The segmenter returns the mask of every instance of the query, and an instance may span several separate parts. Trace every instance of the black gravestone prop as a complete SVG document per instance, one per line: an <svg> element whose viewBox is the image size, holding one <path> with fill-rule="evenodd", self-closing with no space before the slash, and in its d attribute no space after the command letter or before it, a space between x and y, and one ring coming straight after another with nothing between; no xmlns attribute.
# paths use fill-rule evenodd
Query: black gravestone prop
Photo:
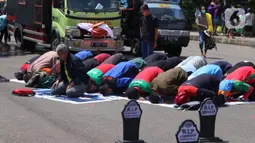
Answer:
<svg viewBox="0 0 255 143"><path fill-rule="evenodd" d="M178 130L176 134L176 137L177 143L198 143L199 137L199 132L195 123L191 120L185 120L181 125Z"/></svg>
<svg viewBox="0 0 255 143"><path fill-rule="evenodd" d="M199 109L200 127L200 137L199 141L204 142L220 142L223 140L219 139L221 138L215 137L215 127L216 117L218 110L218 109L214 101L210 98L206 98L202 103Z"/></svg>
<svg viewBox="0 0 255 143"><path fill-rule="evenodd" d="M142 112L142 110L139 104L136 100L130 100L125 106L122 112L123 126L123 141L118 141L115 143L144 143L144 141L143 140L139 140L139 131L140 123Z"/></svg>

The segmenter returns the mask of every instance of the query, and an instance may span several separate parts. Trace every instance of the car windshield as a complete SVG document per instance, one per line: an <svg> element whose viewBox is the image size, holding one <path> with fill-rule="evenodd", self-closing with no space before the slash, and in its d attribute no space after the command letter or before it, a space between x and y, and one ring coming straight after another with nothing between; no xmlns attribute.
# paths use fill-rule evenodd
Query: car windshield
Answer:
<svg viewBox="0 0 255 143"><path fill-rule="evenodd" d="M103 11L101 12L112 11L118 11L119 9L119 4L118 0L68 0L67 6L69 10L82 12L80 11L87 12L98 12Z"/></svg>
<svg viewBox="0 0 255 143"><path fill-rule="evenodd" d="M186 19L181 9L161 8L150 8L150 10L152 14L153 15L160 21L170 22L177 21L186 21Z"/></svg>

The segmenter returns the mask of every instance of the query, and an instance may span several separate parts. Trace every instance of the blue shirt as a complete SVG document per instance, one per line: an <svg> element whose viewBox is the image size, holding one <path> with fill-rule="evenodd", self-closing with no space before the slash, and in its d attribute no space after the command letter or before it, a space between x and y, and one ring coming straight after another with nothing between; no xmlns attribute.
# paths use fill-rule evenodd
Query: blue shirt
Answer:
<svg viewBox="0 0 255 143"><path fill-rule="evenodd" d="M5 15L1 15L0 18L0 31L2 31L7 25L7 16Z"/></svg>
<svg viewBox="0 0 255 143"><path fill-rule="evenodd" d="M234 84L234 80L224 80L222 81L221 81L219 86L219 90L221 90L229 92L231 91Z"/></svg>
<svg viewBox="0 0 255 143"><path fill-rule="evenodd" d="M211 64L207 64L209 65L206 65L200 68L193 73L188 77L188 81L189 80L199 75L206 74L214 75L214 76L218 77L219 80L221 80L223 75L223 73L221 69L218 65Z"/></svg>
<svg viewBox="0 0 255 143"><path fill-rule="evenodd" d="M84 50L82 51L81 51L75 54L75 56L82 60L83 61L90 57L93 57L93 55L91 51L88 51Z"/></svg>
<svg viewBox="0 0 255 143"><path fill-rule="evenodd" d="M117 87L128 87L128 86L136 75L138 74L139 70L138 66L135 64L131 62L122 62L118 64L110 70L103 75L103 77L111 77L117 79Z"/></svg>

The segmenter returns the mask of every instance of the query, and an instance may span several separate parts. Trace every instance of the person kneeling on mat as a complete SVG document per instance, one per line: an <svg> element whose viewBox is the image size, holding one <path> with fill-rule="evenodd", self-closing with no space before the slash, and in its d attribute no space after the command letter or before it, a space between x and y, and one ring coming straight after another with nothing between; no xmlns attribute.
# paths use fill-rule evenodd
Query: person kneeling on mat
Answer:
<svg viewBox="0 0 255 143"><path fill-rule="evenodd" d="M174 97L177 93L179 86L186 81L189 74L193 72L191 71L186 71L181 67L176 67L160 74L155 78L152 80L151 84L151 88L153 92L149 97L149 100L153 103L158 103L162 100L166 102L168 102L174 99ZM193 70L195 70L195 67L193 67Z"/></svg>
<svg viewBox="0 0 255 143"><path fill-rule="evenodd" d="M211 64L217 65L222 69L223 75L230 69L232 68L232 64L228 63L230 62L224 61L219 61L211 63Z"/></svg>
<svg viewBox="0 0 255 143"><path fill-rule="evenodd" d="M65 44L61 44L57 46L56 50L58 55L59 55L60 61L60 75L57 81L53 84L52 89L52 95L66 95L69 97L76 97L83 96L89 80L89 76L86 74L86 70L84 65L81 60L77 57L70 53L68 48Z"/></svg>
<svg viewBox="0 0 255 143"><path fill-rule="evenodd" d="M188 81L189 80L197 76L204 74L214 75L215 76L220 80L223 78L223 73L221 68L217 65L211 64L207 64L209 65L206 65L198 69L188 77Z"/></svg>
<svg viewBox="0 0 255 143"><path fill-rule="evenodd" d="M180 106L181 105L191 101L199 101L201 102L208 97L217 99L216 102L219 105L221 105L225 103L225 99L224 96L219 97L215 98L217 95L219 87L220 81L217 77L213 75L203 74L189 80L185 82L178 88L178 92L175 98L175 103Z"/></svg>
<svg viewBox="0 0 255 143"><path fill-rule="evenodd" d="M149 63L148 63L146 67L156 67L154 66L158 67L164 71L166 71L175 67L180 63L181 63L182 60L178 57L172 57L166 60L162 60L156 61Z"/></svg>
<svg viewBox="0 0 255 143"><path fill-rule="evenodd" d="M41 56L36 56L30 59L25 63L21 65L20 70L20 71L15 73L14 75L16 78L16 79L20 80L24 80L24 75L28 74L27 73L28 68L34 61L40 57ZM27 80L27 78L25 82L29 81ZM31 77L31 75L28 76Z"/></svg>
<svg viewBox="0 0 255 143"><path fill-rule="evenodd" d="M101 54L100 54L92 58L88 59L84 61L83 62L84 65L87 72L96 67L99 65L108 58L111 56L108 54L103 53Z"/></svg>
<svg viewBox="0 0 255 143"><path fill-rule="evenodd" d="M129 87L126 91L124 95L130 99L139 99L139 97L145 97L149 96L152 92L151 87L151 81L161 73L163 72L163 70L157 67L147 67L139 73L129 85Z"/></svg>
<svg viewBox="0 0 255 143"><path fill-rule="evenodd" d="M109 64L116 65L120 63L120 62L127 61L126 57L121 53L117 53L113 55L104 61L102 64Z"/></svg>
<svg viewBox="0 0 255 143"><path fill-rule="evenodd" d="M99 92L105 96L112 94L117 94L117 95L121 94L126 90L133 79L139 72L139 70L136 64L133 63L128 61L129 62L122 62L117 65L103 75L103 81L101 86L99 90Z"/></svg>
<svg viewBox="0 0 255 143"><path fill-rule="evenodd" d="M86 92L91 93L93 93L98 92L99 88L101 85L103 79L103 75L111 69L120 62L128 60L124 57L124 55L120 53L117 53L113 55L106 59L103 63L87 72L87 73L90 77L89 83Z"/></svg>
<svg viewBox="0 0 255 143"><path fill-rule="evenodd" d="M91 51L90 51L85 50L81 51L75 54L74 56L78 57L81 61L84 61L93 57L93 55Z"/></svg>
<svg viewBox="0 0 255 143"><path fill-rule="evenodd" d="M146 60L146 63L150 63L155 61L164 60L168 59L168 56L166 54L160 53L154 53L144 59L145 62Z"/></svg>
<svg viewBox="0 0 255 143"><path fill-rule="evenodd" d="M202 67L207 64L206 59L202 56L190 56L184 60L178 65L176 66L178 67L185 66L187 64L193 65L196 69L198 69Z"/></svg>
<svg viewBox="0 0 255 143"><path fill-rule="evenodd" d="M26 75L25 73L23 78L25 82L28 82L34 73L41 71L43 69L51 69L57 62L58 56L57 52L53 51L49 51L51 52L47 52L42 55L38 58L31 64L29 66L27 70L27 71Z"/></svg>
<svg viewBox="0 0 255 143"><path fill-rule="evenodd" d="M245 66L237 69L226 77L223 81L221 81L218 94L226 96L228 101L232 101L233 98L234 100L242 95L244 100L255 101L255 95L254 91L255 81L255 69L251 66Z"/></svg>
<svg viewBox="0 0 255 143"><path fill-rule="evenodd" d="M115 66L116 65L110 64L102 64L100 65L95 68L94 68L87 73L89 75L90 79L88 87L86 91L86 92L91 93L93 93L98 92L98 91L103 79L103 75Z"/></svg>
<svg viewBox="0 0 255 143"><path fill-rule="evenodd" d="M232 73L233 72L237 69L241 67L248 66L253 66L251 67L255 68L255 66L252 62L246 61L242 61L235 64L235 65L226 72L224 76L228 76L227 75Z"/></svg>
<svg viewBox="0 0 255 143"><path fill-rule="evenodd" d="M138 67L140 69L144 68L147 64L142 58L135 58L131 60L128 61L135 63Z"/></svg>

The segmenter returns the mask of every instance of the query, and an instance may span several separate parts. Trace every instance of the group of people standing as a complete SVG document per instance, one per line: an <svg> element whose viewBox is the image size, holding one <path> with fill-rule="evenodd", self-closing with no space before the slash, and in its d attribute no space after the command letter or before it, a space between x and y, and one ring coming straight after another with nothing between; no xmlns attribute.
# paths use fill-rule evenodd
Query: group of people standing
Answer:
<svg viewBox="0 0 255 143"><path fill-rule="evenodd" d="M195 15L196 19L195 21L198 27L199 33L199 46L201 50L201 55L205 57L208 49L205 46L205 40L206 36L204 32L206 30L210 31L211 35L217 35L217 28L220 24L220 21L222 24L221 23L222 29L222 33L225 33L226 29L225 22L226 21L225 16L225 10L228 8L236 8L233 6L230 7L226 6L222 9L219 0L213 0L209 6L208 7L206 11L206 7L202 6L198 9L196 11ZM245 19L245 26L242 31L241 35L246 35L246 33L253 33L253 29L254 15L251 10L252 9L248 8L244 19ZM232 37L234 29L228 29L227 35L231 37Z"/></svg>

